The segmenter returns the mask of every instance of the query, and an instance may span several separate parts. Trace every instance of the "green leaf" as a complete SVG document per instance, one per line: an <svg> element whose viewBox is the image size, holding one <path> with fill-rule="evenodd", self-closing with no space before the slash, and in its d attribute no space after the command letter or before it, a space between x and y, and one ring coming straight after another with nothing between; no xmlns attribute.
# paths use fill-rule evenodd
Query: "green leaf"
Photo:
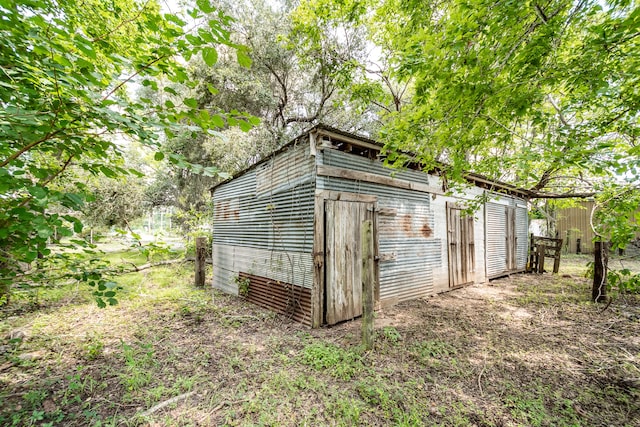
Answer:
<svg viewBox="0 0 640 427"><path fill-rule="evenodd" d="M252 129L253 126L249 122L241 120L238 121L239 126L242 131L247 132Z"/></svg>
<svg viewBox="0 0 640 427"><path fill-rule="evenodd" d="M159 151L154 154L154 160L159 161L163 160L164 158L164 153Z"/></svg>
<svg viewBox="0 0 640 427"><path fill-rule="evenodd" d="M192 98L187 98L183 100L183 103L189 107L193 108L197 108L198 107L198 103L196 99Z"/></svg>
<svg viewBox="0 0 640 427"><path fill-rule="evenodd" d="M28 190L31 195L35 198L38 199L42 199L46 198L47 194L47 190L45 188L41 187L30 187Z"/></svg>
<svg viewBox="0 0 640 427"><path fill-rule="evenodd" d="M244 49L237 49L236 52L237 60L240 65L246 68L250 68L252 63L252 60Z"/></svg>
<svg viewBox="0 0 640 427"><path fill-rule="evenodd" d="M211 120L215 126L221 128L225 126L225 122L223 118L219 115L217 114L215 114L211 116Z"/></svg>
<svg viewBox="0 0 640 427"><path fill-rule="evenodd" d="M173 14L165 14L164 16L166 20L175 24L180 27L184 27L186 24L186 22L179 18L177 15Z"/></svg>
<svg viewBox="0 0 640 427"><path fill-rule="evenodd" d="M207 88L210 93L214 95L215 95L220 92L210 83L207 83Z"/></svg>
<svg viewBox="0 0 640 427"><path fill-rule="evenodd" d="M218 58L218 54L215 48L211 47L205 47L202 51L202 57L204 61L208 66L212 66L216 63Z"/></svg>
<svg viewBox="0 0 640 427"><path fill-rule="evenodd" d="M185 37L187 41L189 41L190 44L197 47L197 46L201 46L204 42L199 36L195 36L191 34L187 34Z"/></svg>
<svg viewBox="0 0 640 427"><path fill-rule="evenodd" d="M214 12L217 9L211 5L210 0L196 0L196 4L201 11L206 14Z"/></svg>

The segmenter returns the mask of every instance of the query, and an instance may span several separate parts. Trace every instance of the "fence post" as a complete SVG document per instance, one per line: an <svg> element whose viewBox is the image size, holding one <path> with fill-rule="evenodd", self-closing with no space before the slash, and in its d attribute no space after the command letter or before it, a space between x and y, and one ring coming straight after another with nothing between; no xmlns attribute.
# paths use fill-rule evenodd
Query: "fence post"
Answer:
<svg viewBox="0 0 640 427"><path fill-rule="evenodd" d="M196 248L195 271L195 287L204 287L205 283L206 254L206 237L196 237Z"/></svg>
<svg viewBox="0 0 640 427"><path fill-rule="evenodd" d="M366 350L370 350L373 348L374 336L374 322L373 318L374 300L374 244L372 236L372 220L367 220L362 223L361 230L362 258L362 298L363 304L362 327L362 343Z"/></svg>

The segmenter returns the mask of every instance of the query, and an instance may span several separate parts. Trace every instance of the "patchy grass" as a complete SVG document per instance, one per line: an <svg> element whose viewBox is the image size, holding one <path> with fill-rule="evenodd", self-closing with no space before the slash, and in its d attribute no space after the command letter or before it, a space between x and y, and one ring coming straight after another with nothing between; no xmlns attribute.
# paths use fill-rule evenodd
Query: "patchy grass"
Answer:
<svg viewBox="0 0 640 427"><path fill-rule="evenodd" d="M640 415L640 302L633 296L615 300L608 309L589 303L590 285L579 273L583 259L563 259L561 275L517 275L426 299L404 303L376 314L376 348L368 353L359 346L360 323L356 321L314 331L234 297L192 287L192 264L156 268L119 277L124 288L117 306L99 310L89 299L68 296L82 290L67 289L67 298L42 300L38 310L4 318L0 323L0 425L126 425L238 425L279 425L520 426L637 426Z"/></svg>

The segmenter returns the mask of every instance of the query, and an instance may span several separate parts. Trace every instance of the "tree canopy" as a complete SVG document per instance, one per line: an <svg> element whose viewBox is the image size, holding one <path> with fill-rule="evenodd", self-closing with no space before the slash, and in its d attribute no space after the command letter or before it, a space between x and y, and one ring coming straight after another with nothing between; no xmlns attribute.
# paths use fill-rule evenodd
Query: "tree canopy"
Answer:
<svg viewBox="0 0 640 427"><path fill-rule="evenodd" d="M639 92L640 10L636 1L595 1L497 2L454 0L435 2L390 0L382 2L360 1L338 2L311 0L302 2L297 16L302 25L320 22L327 26L359 26L366 29L371 43L378 44L389 64L392 77L399 82L412 82L411 98L406 108L388 115L382 137L393 160L401 152L415 153L415 159L430 168L438 160L447 163L453 176L470 169L535 190L556 193L583 190L587 176L638 176ZM316 37L316 32L306 26L310 38Z"/></svg>
<svg viewBox="0 0 640 427"><path fill-rule="evenodd" d="M327 29L359 28L379 53L387 78L408 88L401 108L387 111L379 137L386 144L387 160L395 164L417 162L428 170L439 167L451 183L460 180L466 171L473 171L529 189L534 198L607 195L608 203L637 193L640 161L640 77L637 72L640 62L640 8L634 0L611 0L492 2L481 0L405 1L391 0L382 1L356 0L337 2L326 0L304 0L295 13L297 27L310 45L321 43ZM355 93L367 82L385 82L366 71L366 64L353 65L357 58L347 58L340 70L345 79L341 89ZM364 96L359 102L372 102Z"/></svg>
<svg viewBox="0 0 640 427"><path fill-rule="evenodd" d="M73 174L74 169L91 175L112 178L128 174L141 175L138 171L125 167L118 161L127 139L135 140L155 151L156 161L166 156L160 149L162 139L184 130L214 132L219 118L249 127L247 114L222 114L215 118L199 108L196 99L181 96L169 85L159 85L160 77L176 84L192 86L184 62L197 55L208 65L215 64L219 47L224 46L235 51L237 60L245 66L251 65L245 47L233 43L229 37L230 18L205 0L198 0L186 17L161 12L156 1L55 1L5 0L0 2L0 74L0 247L0 287L5 289L24 267L38 257L54 256L46 246L51 235L69 236L82 230L82 221L73 213L81 209L89 192L81 175ZM172 95L159 104L148 98L130 96L130 89L133 82L154 92ZM219 172L215 167L204 168L193 165L176 153L165 153L171 162L212 176Z"/></svg>

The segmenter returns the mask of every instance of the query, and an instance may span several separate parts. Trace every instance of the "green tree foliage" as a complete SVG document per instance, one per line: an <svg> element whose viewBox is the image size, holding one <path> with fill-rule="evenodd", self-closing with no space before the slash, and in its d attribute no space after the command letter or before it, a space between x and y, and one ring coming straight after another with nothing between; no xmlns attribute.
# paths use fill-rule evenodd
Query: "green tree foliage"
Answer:
<svg viewBox="0 0 640 427"><path fill-rule="evenodd" d="M451 178L460 178L464 170L473 170L539 191L558 193L594 187L585 177L638 174L638 112L640 105L638 85L640 11L636 1L608 1L489 2L481 0L452 0L437 2L388 0L383 2L356 0L342 2L311 0L302 2L299 12L304 23L319 18L324 25L343 26L355 25L367 28L369 40L385 52L395 81L412 83L411 101L407 106L387 116L383 136L392 160L407 161L402 152L416 153L411 160L420 162L427 168L446 161ZM317 30L307 29L309 40L318 39ZM344 90L350 90L354 81L347 81Z"/></svg>
<svg viewBox="0 0 640 427"><path fill-rule="evenodd" d="M640 191L640 74L640 4L635 0L569 0L525 1L445 0L441 1L303 0L296 11L297 28L308 46L321 46L329 29L362 29L370 44L379 48L387 79L407 86L409 99L398 108L388 110L379 136L385 143L389 161L399 167L409 161L421 164L427 170L441 168L449 183L462 183L465 172L472 171L528 188L534 198L563 197L595 195L597 202L594 226L601 239L613 241L615 247L624 247L638 230L632 219L637 211ZM356 70L367 69L365 64L352 57L342 62L342 91L363 94L363 77ZM370 84L359 100L369 104L380 98L380 91Z"/></svg>
<svg viewBox="0 0 640 427"><path fill-rule="evenodd" d="M185 96L193 97L221 128L217 133L199 132L194 136L189 130L176 135L165 142L166 151L180 153L188 160L205 166L215 165L222 171L232 174L252 164L314 124L321 122L354 131L371 131L372 116L351 106L349 98L341 95L337 90L339 76L335 71L339 56L357 55L364 58L361 43L342 43L335 38L322 49L303 48L291 20L292 5L285 1L221 1L219 6L235 18L230 25L230 38L236 43L247 46L252 67L248 70L239 63L233 50L220 48L216 63L211 66L199 57L193 57L189 64L190 78L196 87L176 86L176 90ZM210 196L209 189L221 178L194 174L193 171L174 168L169 165L158 177L151 190L157 199L176 205L185 213L194 209L203 211ZM220 114L225 111L245 111L260 119L260 123L247 133L242 133ZM187 217L181 216L180 222L186 225L193 221L181 221Z"/></svg>
<svg viewBox="0 0 640 427"><path fill-rule="evenodd" d="M85 182L69 172L74 168L90 175L113 178L138 172L122 166L118 160L122 155L122 144L128 139L135 140L154 150L159 150L162 135L174 135L185 129L215 132L216 122L206 111L201 111L195 99L181 96L170 87L157 84L160 77L176 84L192 85L182 61L198 55L208 65L214 65L220 45L237 50L240 61L248 65L245 48L231 42L228 29L230 18L204 0L197 0L197 7L188 12L189 18L161 13L156 1L46 0L1 0L0 6L0 145L0 297L28 264L40 256L49 257L48 241L53 234L69 236L82 230L83 223L72 213L82 208L88 192ZM149 98L131 99L127 86L134 82L155 91L164 91L174 96L173 100L157 105ZM156 160L167 156L171 162L192 169L198 166L187 163L181 155L157 151ZM215 167L197 170L210 175L219 173ZM193 22L194 31L186 31L186 18ZM232 117L238 123L246 123L247 116Z"/></svg>

